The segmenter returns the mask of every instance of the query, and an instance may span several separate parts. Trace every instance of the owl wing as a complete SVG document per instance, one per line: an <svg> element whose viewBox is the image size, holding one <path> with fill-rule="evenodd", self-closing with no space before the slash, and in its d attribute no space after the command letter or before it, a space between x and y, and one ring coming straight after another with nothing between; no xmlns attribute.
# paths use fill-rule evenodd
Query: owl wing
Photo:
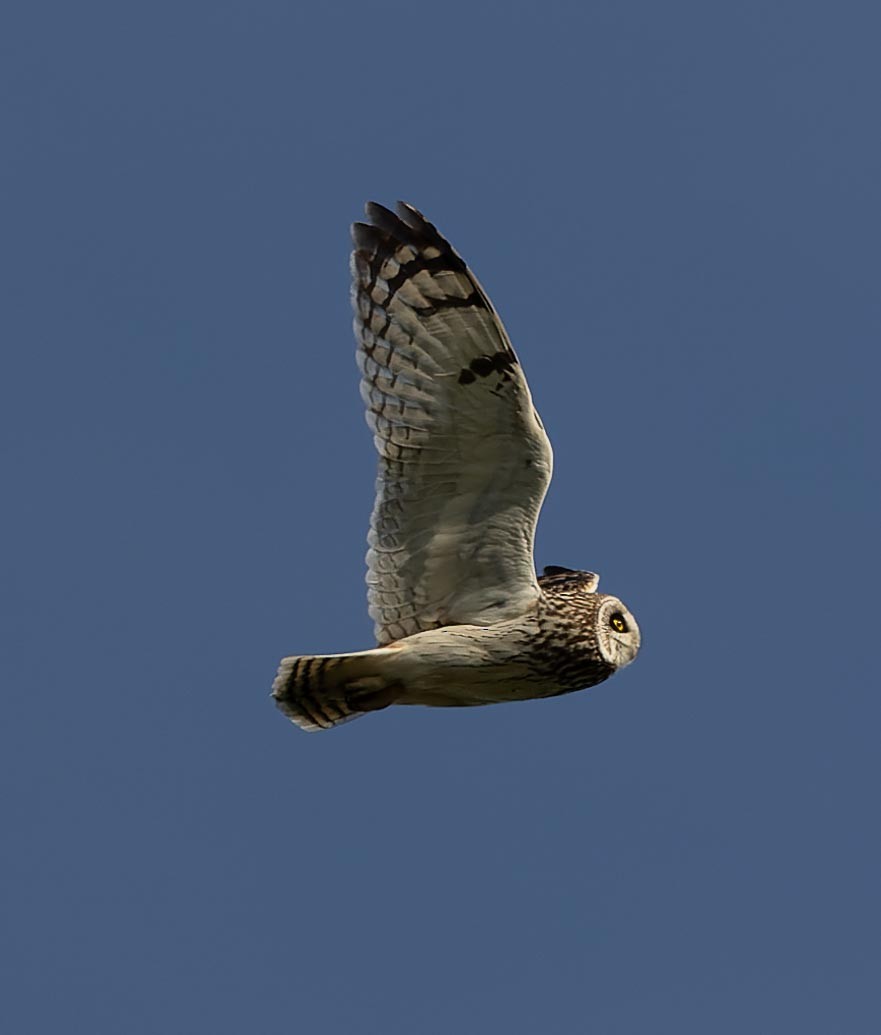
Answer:
<svg viewBox="0 0 881 1035"><path fill-rule="evenodd" d="M494 308L470 270L441 234L414 207L399 202L397 215L373 202L365 208L371 223L353 225L353 300L362 394L379 456L377 493L368 540L368 600L379 644L448 624L485 624L522 614L540 595L532 557L535 526L552 471L552 452L515 353Z"/></svg>

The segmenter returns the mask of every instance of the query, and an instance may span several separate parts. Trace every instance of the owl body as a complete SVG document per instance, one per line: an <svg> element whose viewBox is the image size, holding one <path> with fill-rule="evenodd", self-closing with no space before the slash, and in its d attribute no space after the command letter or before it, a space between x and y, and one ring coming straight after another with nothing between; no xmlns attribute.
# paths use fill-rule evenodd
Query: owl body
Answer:
<svg viewBox="0 0 881 1035"><path fill-rule="evenodd" d="M633 618L618 598L594 592L588 606L581 606L545 593L533 610L524 616L484 626L447 626L410 636L389 647L399 652L387 660L384 675L401 683L394 703L439 706L477 705L555 696L598 685L634 658L639 648L639 633ZM610 614L620 615L628 627L623 634L601 629L600 624Z"/></svg>
<svg viewBox="0 0 881 1035"><path fill-rule="evenodd" d="M547 569L557 573L539 578L542 591L534 606L521 616L483 625L445 625L417 633L375 649L349 654L283 659L277 685L297 688L297 696L277 694L280 706L304 729L325 729L353 716L392 704L442 707L473 706L557 696L599 684L636 657L641 639L635 619L617 597L596 592L598 575L565 569Z"/></svg>
<svg viewBox="0 0 881 1035"><path fill-rule="evenodd" d="M600 683L635 658L641 641L637 622L618 598L597 592L598 575L554 566L537 576L533 556L534 531L552 470L552 451L517 356L496 311L471 270L440 233L412 206L400 203L396 213L372 203L366 207L370 222L353 225L353 300L362 396L379 457L377 490L368 537L368 602L378 645L370 650L326 656L295 655L282 659L272 691L278 705L300 728L318 731L392 704L467 706L554 696Z"/></svg>

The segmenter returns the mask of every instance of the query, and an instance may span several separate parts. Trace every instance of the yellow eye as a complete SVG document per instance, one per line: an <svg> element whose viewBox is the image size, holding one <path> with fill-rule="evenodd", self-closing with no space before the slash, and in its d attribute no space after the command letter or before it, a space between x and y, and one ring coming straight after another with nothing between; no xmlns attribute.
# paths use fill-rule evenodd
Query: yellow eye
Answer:
<svg viewBox="0 0 881 1035"><path fill-rule="evenodd" d="M620 612L615 612L610 616L609 623L612 628L617 632L624 633L628 631L628 626L626 620Z"/></svg>

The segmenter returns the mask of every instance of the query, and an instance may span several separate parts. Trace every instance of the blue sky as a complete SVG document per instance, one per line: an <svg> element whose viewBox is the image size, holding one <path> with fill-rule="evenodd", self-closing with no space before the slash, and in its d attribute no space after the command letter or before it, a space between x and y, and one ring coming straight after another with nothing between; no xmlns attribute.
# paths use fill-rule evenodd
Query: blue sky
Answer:
<svg viewBox="0 0 881 1035"><path fill-rule="evenodd" d="M881 159L877 6L866 2L498 4L88 3L7 3L2 18L2 437L4 501L0 655L6 712L1 728L3 1031L119 1033L595 1033L599 1035L878 1032L881 955L877 628ZM348 227L369 197L387 203L401 196L424 210L472 265L504 317L555 448L556 473L539 528L536 562L594 569L639 617L645 645L636 664L597 689L555 700L472 710L394 709L312 737L289 726L267 697L279 656L370 645L362 571L375 462L358 395L348 303Z"/></svg>

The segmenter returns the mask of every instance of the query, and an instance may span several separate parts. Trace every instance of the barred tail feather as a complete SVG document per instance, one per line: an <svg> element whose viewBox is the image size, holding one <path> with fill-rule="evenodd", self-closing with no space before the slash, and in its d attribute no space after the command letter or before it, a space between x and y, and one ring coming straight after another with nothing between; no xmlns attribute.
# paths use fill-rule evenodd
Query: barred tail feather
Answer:
<svg viewBox="0 0 881 1035"><path fill-rule="evenodd" d="M324 656L290 656L282 659L271 691L277 705L299 728L309 731L329 729L371 711L379 710L394 702L401 688L382 673L384 656L393 653L393 649L380 648L356 653Z"/></svg>

